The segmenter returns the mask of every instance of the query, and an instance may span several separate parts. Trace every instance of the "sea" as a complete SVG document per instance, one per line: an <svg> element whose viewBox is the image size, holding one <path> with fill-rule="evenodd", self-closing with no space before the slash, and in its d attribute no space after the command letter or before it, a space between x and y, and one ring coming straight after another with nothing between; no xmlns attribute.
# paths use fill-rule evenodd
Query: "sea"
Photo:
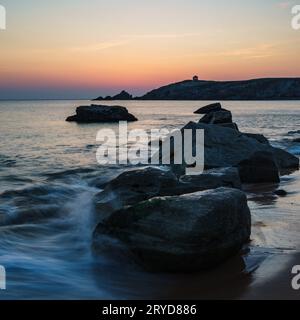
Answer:
<svg viewBox="0 0 300 320"><path fill-rule="evenodd" d="M96 154L99 144L96 140L97 132L102 129L111 129L118 133L118 124L80 124L65 122L66 117L75 114L76 106L91 105L90 101L43 100L39 101L0 101L0 265L6 268L6 290L0 290L0 300L15 299L180 299L223 298L241 298L249 288L270 281L282 268L280 256L287 257L300 251L300 176L298 172L282 177L281 185L245 186L252 215L252 240L241 257L236 257L216 269L199 274L154 274L146 272L135 265L124 265L93 253L91 247L96 214L93 205L93 197L101 191L100 186L131 166L99 165L96 160ZM264 134L274 146L285 149L300 157L300 142L294 141L300 137L300 101L224 101L223 107L232 111L234 120L238 124L240 131ZM180 128L190 121L197 121L200 116L192 113L211 101L116 101L105 103L124 106L140 120L129 124L127 128L148 130L165 128L170 129ZM273 193L278 187L288 192L287 197L278 197Z"/></svg>

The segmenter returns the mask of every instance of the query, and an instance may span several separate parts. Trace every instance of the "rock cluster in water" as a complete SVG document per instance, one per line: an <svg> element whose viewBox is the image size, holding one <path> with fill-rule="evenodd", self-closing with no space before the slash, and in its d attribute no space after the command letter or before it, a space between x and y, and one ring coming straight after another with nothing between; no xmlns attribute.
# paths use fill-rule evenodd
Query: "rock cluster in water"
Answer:
<svg viewBox="0 0 300 320"><path fill-rule="evenodd" d="M192 148L194 155L196 150L196 139L194 139L197 130L204 130L205 147L204 160L206 169L230 167L234 167L239 170L240 178L243 183L267 183L269 182L280 183L280 174L291 170L295 170L299 169L299 159L293 155L284 150L272 147L267 138L262 135L258 134L243 133L239 131L237 124L233 122L231 112L219 106L217 110L213 104L212 107L208 106L201 109L196 113L206 113L198 122L191 122L182 128L182 135L186 134L183 130L188 129L192 130L193 134ZM187 166L184 162L181 166L172 166L179 172L184 172Z"/></svg>
<svg viewBox="0 0 300 320"><path fill-rule="evenodd" d="M127 121L129 122L138 120L134 115L130 114L126 108L121 106L92 105L88 106L81 106L76 109L76 115L68 117L65 121L72 122L85 123L112 122Z"/></svg>
<svg viewBox="0 0 300 320"><path fill-rule="evenodd" d="M242 183L280 183L280 174L299 169L299 159L281 149L274 148L263 135L242 133L233 122L231 112L222 108L218 103L198 110L197 114L205 114L198 123L190 122L182 129L204 129L205 137L205 172L197 176L187 176L183 174L187 165L164 167L153 167L141 168L125 172L106 184L103 191L96 195L94 199L98 222L93 237L93 249L98 252L130 257L147 270L173 272L192 272L213 267L240 251L244 244L249 241L251 233L251 218L246 196L242 190ZM196 139L193 139L191 147L195 148Z"/></svg>

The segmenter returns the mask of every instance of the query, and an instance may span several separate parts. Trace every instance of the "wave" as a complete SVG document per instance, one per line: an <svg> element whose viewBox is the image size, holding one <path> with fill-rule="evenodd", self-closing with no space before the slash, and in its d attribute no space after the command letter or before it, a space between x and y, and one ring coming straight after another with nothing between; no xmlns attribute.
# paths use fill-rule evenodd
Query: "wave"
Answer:
<svg viewBox="0 0 300 320"><path fill-rule="evenodd" d="M0 154L0 169L1 171L1 167L14 167L18 164L17 163L16 159L12 159L12 158L5 155Z"/></svg>
<svg viewBox="0 0 300 320"><path fill-rule="evenodd" d="M300 156L300 143L296 143L298 144L293 145L289 147L288 147L287 151L297 156Z"/></svg>
<svg viewBox="0 0 300 320"><path fill-rule="evenodd" d="M67 201L71 200L75 193L74 186L66 186L57 184L51 185L44 184L40 185L34 185L26 188L6 191L0 193L0 225L15 224L19 224L43 220L58 215L61 205Z"/></svg>

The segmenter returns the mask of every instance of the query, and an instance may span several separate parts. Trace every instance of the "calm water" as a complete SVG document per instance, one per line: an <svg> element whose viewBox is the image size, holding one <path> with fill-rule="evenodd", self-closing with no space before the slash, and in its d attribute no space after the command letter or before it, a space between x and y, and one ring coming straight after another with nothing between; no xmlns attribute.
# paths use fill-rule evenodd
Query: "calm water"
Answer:
<svg viewBox="0 0 300 320"><path fill-rule="evenodd" d="M0 264L7 268L7 291L0 291L0 299L30 299L34 298L51 299L72 299L142 298L198 297L204 279L193 276L183 276L150 275L130 266L119 266L92 255L90 248L93 226L93 213L92 196L100 190L95 187L97 182L108 180L125 168L97 166L95 155L97 146L96 134L99 129L108 127L117 130L117 125L104 125L98 124L80 125L63 121L68 116L73 114L76 106L90 104L89 101L28 101L24 102L0 102ZM283 200L272 196L272 187L259 190L249 190L248 194L253 216L253 250L248 257L260 257L259 250L279 252L283 254L300 249L299 206L299 175L296 173L283 179L282 185L292 194ZM241 131L262 133L272 140L273 144L287 149L296 155L300 155L300 143L292 143L292 139L300 136L288 132L300 130L300 102L225 102L224 107L230 109ZM149 130L153 128L170 128L181 127L189 121L200 118L192 113L206 102L187 102L135 101L119 103L128 108L140 121L130 124L128 129L139 128ZM231 295L242 294L239 290Z"/></svg>

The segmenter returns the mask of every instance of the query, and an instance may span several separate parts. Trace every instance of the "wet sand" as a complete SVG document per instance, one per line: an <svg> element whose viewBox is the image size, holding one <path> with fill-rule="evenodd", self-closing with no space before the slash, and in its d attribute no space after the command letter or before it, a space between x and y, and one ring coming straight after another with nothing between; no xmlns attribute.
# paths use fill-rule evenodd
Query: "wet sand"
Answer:
<svg viewBox="0 0 300 320"><path fill-rule="evenodd" d="M249 286L241 297L241 299L269 300L300 300L300 290L294 290L292 287L292 280L295 275L292 274L292 268L296 265L300 265L300 253L289 255L276 255L266 260L257 271L253 282ZM270 278L268 275L269 273L273 275ZM298 281L299 285L300 281Z"/></svg>
<svg viewBox="0 0 300 320"><path fill-rule="evenodd" d="M253 222L251 250L259 250L266 253L267 257L253 274L251 283L247 288L240 298L243 299L274 299L278 300L295 299L300 299L300 290L293 290L291 283L293 277L292 270L293 266L300 264L300 177L299 171L287 176L282 177L281 186L271 185L262 185L251 190L251 186L245 189L250 192L249 199L249 205L251 209ZM274 189L278 188L287 191L287 196L281 197L274 195Z"/></svg>

